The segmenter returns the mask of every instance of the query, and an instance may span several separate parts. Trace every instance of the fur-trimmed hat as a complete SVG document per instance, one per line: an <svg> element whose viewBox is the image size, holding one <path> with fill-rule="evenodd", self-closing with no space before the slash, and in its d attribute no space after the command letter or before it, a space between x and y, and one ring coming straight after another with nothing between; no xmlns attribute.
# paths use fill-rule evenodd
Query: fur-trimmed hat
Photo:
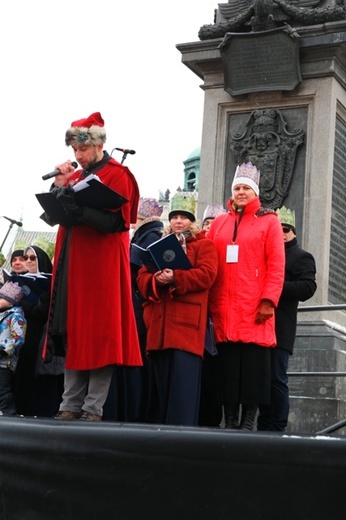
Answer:
<svg viewBox="0 0 346 520"><path fill-rule="evenodd" d="M237 166L234 178L232 184L232 192L234 187L240 184L243 184L251 187L258 197L259 193L259 188L260 172L251 162L247 162Z"/></svg>
<svg viewBox="0 0 346 520"><path fill-rule="evenodd" d="M20 287L18 283L14 282L8 281L1 287L0 292L0 298L2 298L8 301L14 305L19 305L24 296L27 294L24 288Z"/></svg>
<svg viewBox="0 0 346 520"><path fill-rule="evenodd" d="M79 145L90 146L94 146L102 144L106 142L106 133L104 127L104 121L100 113L101 112L95 112L86 118L75 121L71 123L71 128L67 130L65 137L65 142L67 146L75 146Z"/></svg>
<svg viewBox="0 0 346 520"><path fill-rule="evenodd" d="M161 215L163 211L163 206L159 204L157 200L154 198L148 198L140 197L139 202L138 208L137 217L141 219L145 219L153 216L157 216L157 217L161 216Z"/></svg>
<svg viewBox="0 0 346 520"><path fill-rule="evenodd" d="M194 193L190 192L178 192L172 197L171 201L170 210L168 218L170 221L173 216L180 214L184 215L193 222L196 220L195 214L196 202L196 197Z"/></svg>

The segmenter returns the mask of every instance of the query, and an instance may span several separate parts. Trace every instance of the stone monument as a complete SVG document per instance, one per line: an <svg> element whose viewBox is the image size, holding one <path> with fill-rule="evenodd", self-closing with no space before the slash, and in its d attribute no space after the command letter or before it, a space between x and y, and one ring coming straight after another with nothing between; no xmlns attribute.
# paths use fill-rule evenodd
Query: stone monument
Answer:
<svg viewBox="0 0 346 520"><path fill-rule="evenodd" d="M232 179L238 163L250 160L261 170L260 196L263 204L275 209L284 205L295 211L298 240L302 247L312 253L316 259L318 288L313 298L304 306L346 305L346 45L346 0L341 0L229 0L228 4L221 2L215 12L214 23L199 28L197 41L177 45L185 65L202 80L201 87L205 93L198 199L199 218L208 204L226 203L230 196ZM339 352L332 369L336 372L344 366L346 311L338 308L327 311L300 312L296 348L317 349L319 360L325 345L329 368L330 339ZM335 419L343 418L345 407L344 389L340 389L344 378L334 376L330 398L335 399ZM295 369L304 371L311 360L297 352ZM316 375L317 395L330 396ZM328 420L323 415L317 426L322 427ZM315 365L314 371L325 371Z"/></svg>

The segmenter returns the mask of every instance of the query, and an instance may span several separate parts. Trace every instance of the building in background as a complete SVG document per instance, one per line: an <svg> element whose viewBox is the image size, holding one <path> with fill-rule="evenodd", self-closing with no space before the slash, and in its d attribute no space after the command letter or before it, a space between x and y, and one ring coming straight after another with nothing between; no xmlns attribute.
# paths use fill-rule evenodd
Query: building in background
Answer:
<svg viewBox="0 0 346 520"><path fill-rule="evenodd" d="M184 167L183 188L179 185L176 190L178 192L184 191L187 192L195 192L196 198L198 197L199 176L200 172L200 164L201 148L199 147L192 151L189 155L186 160L183 161ZM168 224L168 216L170 204L170 200L174 193L171 193L167 188L166 192L159 192L159 202L164 206L163 212L161 217L165 225Z"/></svg>

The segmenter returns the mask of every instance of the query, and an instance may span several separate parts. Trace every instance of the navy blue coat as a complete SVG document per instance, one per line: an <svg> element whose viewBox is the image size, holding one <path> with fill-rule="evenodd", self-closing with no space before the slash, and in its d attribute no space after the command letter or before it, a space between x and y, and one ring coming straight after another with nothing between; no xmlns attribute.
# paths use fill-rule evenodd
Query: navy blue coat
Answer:
<svg viewBox="0 0 346 520"><path fill-rule="evenodd" d="M139 269L144 265L133 247L131 247L130 254L132 289L132 297L136 320L138 334L146 334L146 328L143 321L143 312L142 305L145 300L139 292L136 279ZM154 242L162 238L163 226L163 222L159 220L150 220L150 221L139 226L139 227L135 232L131 240L131 245L134 243L143 248L147 247Z"/></svg>

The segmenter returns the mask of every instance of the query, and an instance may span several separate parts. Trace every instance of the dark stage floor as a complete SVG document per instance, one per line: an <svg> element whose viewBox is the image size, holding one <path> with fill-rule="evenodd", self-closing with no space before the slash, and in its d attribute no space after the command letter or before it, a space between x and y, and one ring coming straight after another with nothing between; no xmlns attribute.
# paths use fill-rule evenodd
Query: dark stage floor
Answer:
<svg viewBox="0 0 346 520"><path fill-rule="evenodd" d="M0 520L7 520L189 520L313 520L339 518L344 514L344 496L346 484L346 437L333 435L305 436L245 432L241 433L208 429L124 424L107 422L99 423L66 422L44 419L32 419L0 417Z"/></svg>

